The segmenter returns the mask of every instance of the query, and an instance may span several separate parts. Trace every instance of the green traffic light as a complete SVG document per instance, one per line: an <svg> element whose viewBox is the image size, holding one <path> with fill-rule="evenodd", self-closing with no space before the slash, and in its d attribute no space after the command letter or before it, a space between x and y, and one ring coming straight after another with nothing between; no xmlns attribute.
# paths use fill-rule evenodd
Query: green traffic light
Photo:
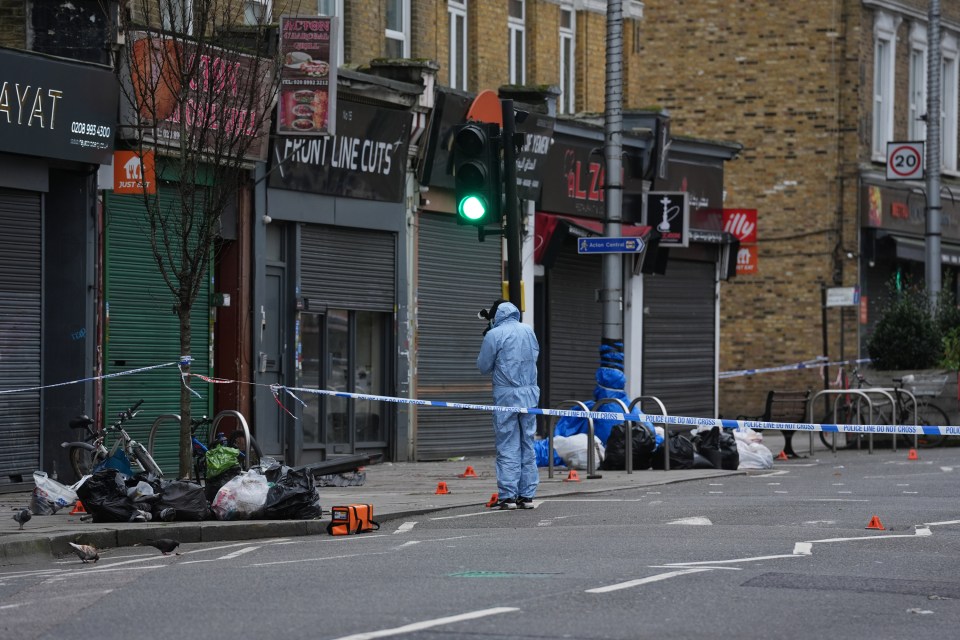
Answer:
<svg viewBox="0 0 960 640"><path fill-rule="evenodd" d="M486 213L486 206L482 199L474 195L472 195L465 198L459 203L458 210L462 216L469 220L475 221L483 218Z"/></svg>

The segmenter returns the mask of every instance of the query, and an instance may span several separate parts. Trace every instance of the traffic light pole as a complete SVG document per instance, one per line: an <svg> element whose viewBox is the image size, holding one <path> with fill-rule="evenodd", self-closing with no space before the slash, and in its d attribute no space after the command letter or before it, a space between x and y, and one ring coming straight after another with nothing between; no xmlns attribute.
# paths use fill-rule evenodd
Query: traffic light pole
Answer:
<svg viewBox="0 0 960 640"><path fill-rule="evenodd" d="M504 215L506 223L508 288L509 299L518 309L522 309L521 278L522 270L519 207L516 176L515 116L513 100L505 99L501 101L503 123L501 136L503 155Z"/></svg>

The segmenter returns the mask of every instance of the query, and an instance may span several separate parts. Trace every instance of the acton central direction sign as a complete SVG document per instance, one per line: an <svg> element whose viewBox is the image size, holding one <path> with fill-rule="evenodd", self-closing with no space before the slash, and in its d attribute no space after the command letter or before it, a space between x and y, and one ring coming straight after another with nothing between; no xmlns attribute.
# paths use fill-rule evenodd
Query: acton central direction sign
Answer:
<svg viewBox="0 0 960 640"><path fill-rule="evenodd" d="M644 243L641 238L633 237L587 237L578 240L578 254L605 253L639 253L643 251L645 247Z"/></svg>

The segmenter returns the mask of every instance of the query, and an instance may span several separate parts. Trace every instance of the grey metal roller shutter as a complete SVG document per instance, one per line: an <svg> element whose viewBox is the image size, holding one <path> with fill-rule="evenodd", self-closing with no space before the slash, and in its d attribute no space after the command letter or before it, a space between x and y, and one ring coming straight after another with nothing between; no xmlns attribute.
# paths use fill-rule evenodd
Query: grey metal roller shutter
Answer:
<svg viewBox="0 0 960 640"><path fill-rule="evenodd" d="M145 231L146 217L142 196L108 194L106 202L106 272L107 330L104 342L105 370L107 374L176 361L180 355L179 321L172 309L173 295L161 277ZM125 426L133 438L147 444L150 427L159 415L179 414L181 379L177 367L165 367L131 375L112 378L105 382L105 422L112 424L119 413L140 399L144 400L141 413ZM192 308L191 373L210 375L210 271ZM166 476L175 477L179 465L179 440L177 423L169 421L158 427L153 454ZM212 407L210 385L192 377L190 387L202 396L192 396L191 411L194 417L210 413ZM160 186L161 207L178 206L179 197L173 187Z"/></svg>
<svg viewBox="0 0 960 640"><path fill-rule="evenodd" d="M599 363L599 350L602 334L602 305L596 301L596 291L602 286L602 257L598 255L579 255L576 249L576 238L567 238L551 269L547 272L548 294L548 336L546 342L547 359L545 363L550 408L566 400L592 400L595 383L595 376Z"/></svg>
<svg viewBox="0 0 960 640"><path fill-rule="evenodd" d="M301 237L302 264L301 269L301 284L303 295L312 302L327 307L393 313L395 308L396 274L396 235L391 233L316 225L304 225Z"/></svg>
<svg viewBox="0 0 960 640"><path fill-rule="evenodd" d="M716 265L711 262L684 261L671 259L665 276L646 277L644 281L643 366L643 394L658 396L664 403L669 414L693 417L714 417L715 409L716 281Z"/></svg>
<svg viewBox="0 0 960 640"><path fill-rule="evenodd" d="M0 227L6 231L0 235L0 390L37 387L41 384L41 265L42 247L41 224L41 197L39 193L0 189ZM39 467L40 429L40 391L30 391L0 395L0 485L15 480L30 480L26 477Z"/></svg>
<svg viewBox="0 0 960 640"><path fill-rule="evenodd" d="M453 215L422 213L419 226L417 395L421 399L490 404L492 400L490 379L476 369L476 358L482 341L483 321L477 318L478 310L489 307L501 293L502 270L501 240L491 237L479 243L476 228L457 225ZM417 460L441 459L456 455L481 455L495 451L491 415L486 412L427 407L417 407Z"/></svg>

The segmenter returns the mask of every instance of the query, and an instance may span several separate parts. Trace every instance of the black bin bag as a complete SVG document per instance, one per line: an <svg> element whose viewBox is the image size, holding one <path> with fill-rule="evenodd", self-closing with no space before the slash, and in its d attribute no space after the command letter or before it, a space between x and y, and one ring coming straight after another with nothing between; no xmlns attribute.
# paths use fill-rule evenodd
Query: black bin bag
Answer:
<svg viewBox="0 0 960 640"><path fill-rule="evenodd" d="M735 470L739 467L739 455L735 437L731 431L722 429L718 427L713 427L708 431L704 431L695 436L694 441L697 453L710 462L714 469Z"/></svg>
<svg viewBox="0 0 960 640"><path fill-rule="evenodd" d="M156 519L161 519L161 513L170 508L174 509L173 521L201 521L211 518L212 514L204 489L197 483L186 481L170 481L162 484L159 500L153 506L153 514Z"/></svg>
<svg viewBox="0 0 960 640"><path fill-rule="evenodd" d="M676 433L669 436L670 464L670 470L690 469L694 468L694 455L695 451L693 443L686 434ZM653 459L653 468L659 470L665 470L665 450L662 446Z"/></svg>
<svg viewBox="0 0 960 640"><path fill-rule="evenodd" d="M319 496L313 477L308 470L297 470L286 466L276 465L267 469L265 474L271 485L268 492L264 510L260 517L264 519L294 519L303 520L319 518L322 513Z"/></svg>
<svg viewBox="0 0 960 640"><path fill-rule="evenodd" d="M634 470L650 469L656 445L655 437L650 430L641 425L633 425L631 431L632 435L631 452ZM604 470L622 470L626 469L625 432L625 424L621 423L613 426L607 441L604 459L600 464L600 468Z"/></svg>
<svg viewBox="0 0 960 640"><path fill-rule="evenodd" d="M128 496L124 477L117 469L107 468L96 472L79 487L76 492L79 499L95 523L106 522L128 522L137 510L137 506Z"/></svg>

